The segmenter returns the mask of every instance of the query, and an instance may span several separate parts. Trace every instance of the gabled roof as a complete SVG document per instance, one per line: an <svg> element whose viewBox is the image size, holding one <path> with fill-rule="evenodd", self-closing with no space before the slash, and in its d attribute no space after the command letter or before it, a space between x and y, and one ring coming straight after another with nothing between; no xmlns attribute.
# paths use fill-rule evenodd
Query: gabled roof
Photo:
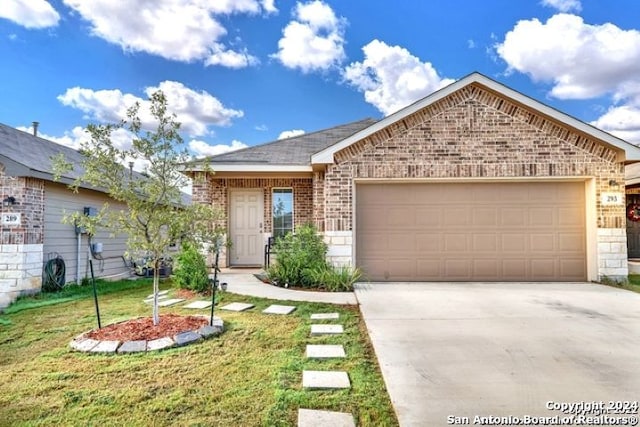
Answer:
<svg viewBox="0 0 640 427"><path fill-rule="evenodd" d="M434 103L471 84L477 84L551 118L559 122L571 127L604 143L624 154L624 161L628 163L640 161L640 148L588 124L548 106L489 78L479 73L475 72L388 116L368 127L312 155L312 164L330 164L334 162L334 154L353 144Z"/></svg>
<svg viewBox="0 0 640 427"><path fill-rule="evenodd" d="M249 169L253 171L302 172L311 172L311 156L315 153L335 144L340 141L376 123L374 119L367 118L362 120L285 139L278 140L199 160L197 163L208 163L216 172L245 171ZM187 165L187 169L192 169Z"/></svg>
<svg viewBox="0 0 640 427"><path fill-rule="evenodd" d="M7 174L14 176L23 176L39 178L53 181L52 156L62 153L69 162L79 166L83 156L77 151L73 149L13 128L0 123L0 163L4 163ZM76 177L76 173L70 172L61 181L68 183Z"/></svg>
<svg viewBox="0 0 640 427"><path fill-rule="evenodd" d="M69 185L83 172L81 167L83 156L80 152L71 148L33 135L0 123L0 161L5 167L6 175L21 177L32 177L54 182L52 157L63 153L66 162L73 164L74 170L66 172L58 181ZM190 194L181 193L182 204L191 204L191 198ZM81 187L103 192L103 189L82 185ZM135 176L141 177L143 176L134 171Z"/></svg>

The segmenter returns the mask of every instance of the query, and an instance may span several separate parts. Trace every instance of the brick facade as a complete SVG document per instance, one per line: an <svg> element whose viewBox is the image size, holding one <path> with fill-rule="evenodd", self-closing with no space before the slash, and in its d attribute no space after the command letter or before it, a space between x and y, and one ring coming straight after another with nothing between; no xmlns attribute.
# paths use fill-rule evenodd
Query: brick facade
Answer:
<svg viewBox="0 0 640 427"><path fill-rule="evenodd" d="M21 225L8 228L0 228L0 244L43 244L44 196L44 181L33 178L7 176L4 172L4 166L0 165L0 201L9 196L14 197L16 201L15 205L6 207L0 204L0 213L10 212L21 214Z"/></svg>
<svg viewBox="0 0 640 427"><path fill-rule="evenodd" d="M476 85L469 85L336 153L334 164L328 166L324 176L324 219L325 234L346 238L353 235L353 179L459 179L482 178L547 178L574 177L595 178L598 242L616 237L615 253L598 251L598 277L606 276L619 278L626 276L626 264L621 266L620 259L626 259L626 247L624 243L625 205L601 206L600 193L609 191L620 192L624 189L610 187L610 180L624 183L624 165L617 160L617 153L603 144ZM339 256L337 262L344 263L344 256ZM342 244L338 253L346 252Z"/></svg>
<svg viewBox="0 0 640 427"><path fill-rule="evenodd" d="M592 191L587 209L592 218L589 250L597 256L597 279L606 276L619 278L626 275L626 260L625 204L601 205L601 194L605 192L624 193L624 165L619 158L619 151L580 131L476 83L472 83L404 117L333 154L334 163L308 174L310 178L272 179L265 178L245 179L211 177L200 189L194 186L194 200L219 206L228 214L227 197L230 188L264 188L265 228L270 229L271 189L275 187L294 187L296 225L312 220L323 234L329 246L329 259L336 264L347 264L353 261L354 182L360 179L392 180L529 179L556 179L560 178L583 179L588 183L587 188L595 188L595 200Z"/></svg>
<svg viewBox="0 0 640 427"><path fill-rule="evenodd" d="M469 86L337 153L335 164L329 166L325 175L325 225L327 230L352 231L353 179L362 178L392 179L471 178L596 177L598 228L625 228L624 206L601 207L599 194L603 191L610 191L609 180L624 182L624 165L616 161L616 152L597 142L478 87Z"/></svg>
<svg viewBox="0 0 640 427"><path fill-rule="evenodd" d="M15 198L17 204L8 206L0 205L0 214L9 213L15 213L20 214L20 225L0 226L0 310L6 307L20 295L39 292L42 282L42 276L44 221L44 182L35 178L15 177L7 176L4 172L4 166L0 164L0 201L10 196Z"/></svg>
<svg viewBox="0 0 640 427"><path fill-rule="evenodd" d="M294 202L294 226L297 227L303 224L313 222L314 218L314 205L313 200L314 190L311 178L219 178L214 175L207 178L194 181L193 196L194 203L210 204L224 212L226 218L230 216L229 197L229 191L235 189L263 189L263 221L264 239L272 235L272 217L271 213L272 193L273 188L293 188ZM221 265L226 267L226 251L223 251L221 258ZM225 221L217 225L227 228L229 224Z"/></svg>

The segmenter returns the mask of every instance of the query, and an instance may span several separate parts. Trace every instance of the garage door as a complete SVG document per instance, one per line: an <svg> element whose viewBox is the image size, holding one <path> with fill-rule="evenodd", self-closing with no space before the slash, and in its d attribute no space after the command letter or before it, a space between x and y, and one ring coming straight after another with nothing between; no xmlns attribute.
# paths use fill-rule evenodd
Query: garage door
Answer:
<svg viewBox="0 0 640 427"><path fill-rule="evenodd" d="M443 183L357 184L356 189L356 262L369 280L380 281L586 281L585 191L584 182L496 182L490 183Z"/></svg>

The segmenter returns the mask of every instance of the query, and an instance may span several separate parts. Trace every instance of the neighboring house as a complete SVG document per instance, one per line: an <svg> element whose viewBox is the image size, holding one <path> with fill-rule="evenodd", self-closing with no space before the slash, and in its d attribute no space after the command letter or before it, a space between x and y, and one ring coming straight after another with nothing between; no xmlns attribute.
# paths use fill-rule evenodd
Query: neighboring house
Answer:
<svg viewBox="0 0 640 427"><path fill-rule="evenodd" d="M625 170L626 214L627 239L628 255L630 259L630 273L640 274L640 163L635 163L627 166Z"/></svg>
<svg viewBox="0 0 640 427"><path fill-rule="evenodd" d="M60 182L54 182L52 171L52 156L62 153L71 163L80 164L81 154L74 150L5 125L0 124L0 198L3 202L0 208L3 223L0 229L0 309L7 306L21 294L37 292L41 289L44 264L52 257L59 255L66 261L66 282L77 282L88 275L88 238L86 234L78 233L73 225L61 223L63 214L81 211L86 207L99 208L107 201L115 208L121 208L125 206L115 202L102 192L84 188L75 194L66 187L75 178L70 174L61 178ZM102 260L95 260L94 264L96 277L105 277L129 274L122 257L126 249L124 236L112 237L106 232L99 232L92 241L103 243Z"/></svg>
<svg viewBox="0 0 640 427"><path fill-rule="evenodd" d="M315 223L328 245L328 259L333 263L359 266L370 281L581 281L627 277L624 164L640 161L640 149L485 77L474 73L379 121L358 122L209 158L214 173L194 186L193 201L219 206L226 211L228 236L232 244L223 260L230 266L261 265L264 243L269 235L290 231L306 221ZM207 173L194 167L191 174Z"/></svg>

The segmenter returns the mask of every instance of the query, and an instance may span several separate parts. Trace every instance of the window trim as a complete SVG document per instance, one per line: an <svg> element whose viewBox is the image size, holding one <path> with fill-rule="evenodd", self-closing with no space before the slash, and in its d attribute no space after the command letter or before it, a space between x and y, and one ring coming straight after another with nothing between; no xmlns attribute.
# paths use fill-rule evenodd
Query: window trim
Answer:
<svg viewBox="0 0 640 427"><path fill-rule="evenodd" d="M275 233L274 208L274 199L275 201L274 195L276 190L289 190L291 195L291 217L292 215L291 222L291 232L295 232L295 193L293 187L271 187L271 204L270 208L271 222L271 236L275 237L274 231Z"/></svg>

